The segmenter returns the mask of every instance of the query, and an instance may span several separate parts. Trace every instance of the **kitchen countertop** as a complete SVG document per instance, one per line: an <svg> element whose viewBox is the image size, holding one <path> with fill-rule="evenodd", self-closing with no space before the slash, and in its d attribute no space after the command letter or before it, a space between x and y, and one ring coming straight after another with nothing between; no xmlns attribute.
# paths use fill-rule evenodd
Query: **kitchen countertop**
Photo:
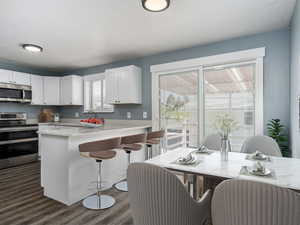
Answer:
<svg viewBox="0 0 300 225"><path fill-rule="evenodd" d="M119 130L130 130L143 129L150 128L152 124L148 122L150 121L142 121L138 122L134 121L131 121L127 123L122 122L118 123L117 122L113 123L105 123L102 127L92 128L82 127L84 126L79 123L46 123L42 123L39 125L45 125L45 127L44 128L39 130L38 133L42 135L63 136L67 137L74 136L81 136L95 134L107 131L110 131L118 129Z"/></svg>

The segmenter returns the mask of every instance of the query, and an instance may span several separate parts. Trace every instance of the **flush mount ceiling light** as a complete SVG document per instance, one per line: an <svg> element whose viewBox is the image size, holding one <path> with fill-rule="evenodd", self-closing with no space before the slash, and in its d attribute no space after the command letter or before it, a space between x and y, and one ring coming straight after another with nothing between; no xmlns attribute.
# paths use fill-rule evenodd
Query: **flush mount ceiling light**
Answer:
<svg viewBox="0 0 300 225"><path fill-rule="evenodd" d="M35 53L38 53L43 51L43 48L37 45L31 44L23 44L22 47L24 50Z"/></svg>
<svg viewBox="0 0 300 225"><path fill-rule="evenodd" d="M170 0L142 0L142 4L144 9L148 11L155 12L160 12L165 10L169 7L170 3Z"/></svg>

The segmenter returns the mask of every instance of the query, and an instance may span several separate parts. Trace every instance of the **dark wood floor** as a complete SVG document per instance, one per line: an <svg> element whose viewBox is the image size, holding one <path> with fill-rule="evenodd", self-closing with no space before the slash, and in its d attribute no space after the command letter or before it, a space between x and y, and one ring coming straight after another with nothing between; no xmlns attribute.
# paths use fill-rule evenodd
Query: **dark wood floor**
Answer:
<svg viewBox="0 0 300 225"><path fill-rule="evenodd" d="M86 209L79 203L73 205L68 207L62 204L43 196L43 191L40 185L40 163L32 163L17 167L0 170L0 224L3 225L97 225L133 225L128 204L127 193L119 192L114 189L108 190L106 193L111 195L116 198L117 204L111 208L103 211L95 211Z"/></svg>

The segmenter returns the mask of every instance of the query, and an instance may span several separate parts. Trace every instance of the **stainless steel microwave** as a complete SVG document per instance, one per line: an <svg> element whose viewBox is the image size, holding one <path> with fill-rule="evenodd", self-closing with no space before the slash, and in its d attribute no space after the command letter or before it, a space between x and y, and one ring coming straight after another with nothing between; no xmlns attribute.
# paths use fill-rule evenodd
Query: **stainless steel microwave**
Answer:
<svg viewBox="0 0 300 225"><path fill-rule="evenodd" d="M10 84L4 83L0 83L0 102L20 102L22 103L31 102L32 98L32 93L31 86L24 85Z"/></svg>

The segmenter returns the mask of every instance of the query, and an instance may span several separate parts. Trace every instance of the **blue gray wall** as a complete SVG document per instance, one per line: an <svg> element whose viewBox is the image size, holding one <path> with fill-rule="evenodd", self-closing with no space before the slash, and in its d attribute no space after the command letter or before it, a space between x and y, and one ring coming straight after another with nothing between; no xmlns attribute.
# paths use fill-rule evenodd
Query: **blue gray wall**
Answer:
<svg viewBox="0 0 300 225"><path fill-rule="evenodd" d="M111 114L100 114L105 118L125 119L127 110L131 112L133 119L142 119L142 112L147 111L151 119L151 78L150 67L151 65L212 55L235 51L261 47L266 47L266 55L264 63L264 112L265 124L269 119L278 118L287 126L289 126L289 90L290 82L289 78L290 68L290 33L288 29L234 39L208 45L195 47L151 56L138 59L125 61L74 71L69 71L68 74L76 74L85 75L105 71L105 69L133 64L142 68L143 72L143 105L137 106L117 106L115 112ZM74 111L82 111L81 107L68 107L61 108L61 112L64 117L74 117Z"/></svg>
<svg viewBox="0 0 300 225"><path fill-rule="evenodd" d="M296 6L294 13L291 26L291 75L290 96L291 116L290 114L291 122L290 130L291 136L291 145L293 152L293 156L300 158L300 140L299 117L299 104L298 99L300 96L300 82L299 84L300 78L299 76L300 72L300 4L298 0Z"/></svg>
<svg viewBox="0 0 300 225"><path fill-rule="evenodd" d="M286 126L289 126L290 111L289 98L289 91L290 83L289 79L290 67L290 33L288 29L239 38L212 44L174 51L155 55L132 60L123 61L105 65L100 65L95 67L73 71L67 71L63 74L74 74L85 75L104 71L109 68L124 66L133 64L142 68L143 72L143 105L131 105L117 106L114 113L99 114L99 116L106 118L121 119L125 119L128 111L132 112L132 119L142 119L142 112L147 111L149 116L148 119L151 119L151 78L150 67L151 65L206 56L261 47L266 47L266 54L264 68L264 112L265 124L269 119L276 118L281 119ZM25 106L13 104L1 104L0 111L15 111L19 110L24 111L28 110L33 117L38 108L37 106L31 113L31 106ZM75 112L82 112L82 107L57 107L63 117L75 117ZM82 118L88 116L82 114Z"/></svg>

